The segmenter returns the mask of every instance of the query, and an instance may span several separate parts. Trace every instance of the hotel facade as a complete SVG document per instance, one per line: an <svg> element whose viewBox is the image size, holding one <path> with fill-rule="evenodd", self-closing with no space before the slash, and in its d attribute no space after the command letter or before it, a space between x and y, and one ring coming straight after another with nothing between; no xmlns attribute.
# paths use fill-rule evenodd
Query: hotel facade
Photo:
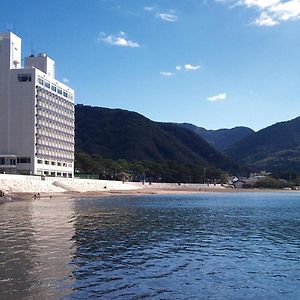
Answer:
<svg viewBox="0 0 300 300"><path fill-rule="evenodd" d="M74 174L74 90L55 79L55 62L45 54L32 55L25 58L23 68L21 62L21 39L12 32L0 33L0 173L15 174L40 175L72 178Z"/></svg>

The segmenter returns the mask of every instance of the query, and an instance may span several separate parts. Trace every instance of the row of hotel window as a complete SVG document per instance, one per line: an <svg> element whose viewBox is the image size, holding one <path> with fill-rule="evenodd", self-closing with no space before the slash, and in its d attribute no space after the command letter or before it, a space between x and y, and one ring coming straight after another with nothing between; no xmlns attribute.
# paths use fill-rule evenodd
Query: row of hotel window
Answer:
<svg viewBox="0 0 300 300"><path fill-rule="evenodd" d="M59 141L47 138L37 138L37 146L47 146L63 150L72 151L74 151L74 144Z"/></svg>
<svg viewBox="0 0 300 300"><path fill-rule="evenodd" d="M67 167L71 167L72 169L73 165L71 163L61 162L47 160L39 159L37 161L38 164L42 164L44 163L46 165L58 166Z"/></svg>
<svg viewBox="0 0 300 300"><path fill-rule="evenodd" d="M37 116L42 116L44 117L60 123L65 124L72 127L74 126L74 118L73 120L67 117L61 115L57 113L53 112L47 110L42 108L38 108L37 112Z"/></svg>
<svg viewBox="0 0 300 300"><path fill-rule="evenodd" d="M59 172L49 171L37 170L37 173L40 175L50 176L53 177L57 177L72 178L72 173Z"/></svg>
<svg viewBox="0 0 300 300"><path fill-rule="evenodd" d="M39 76L38 77L38 83L43 86L51 90L51 91L63 96L64 97L69 99L72 100L74 99L73 95L70 93L69 93L56 85L51 83L48 81L44 79Z"/></svg>
<svg viewBox="0 0 300 300"><path fill-rule="evenodd" d="M0 158L0 165L13 165L20 164L29 163L31 162L30 157L21 157L17 158L9 158L11 159Z"/></svg>
<svg viewBox="0 0 300 300"><path fill-rule="evenodd" d="M74 120L74 111L69 110L62 106L55 104L56 103L40 98L42 99L38 99L37 102L36 107L39 108L43 108L50 111L57 113L64 117Z"/></svg>
<svg viewBox="0 0 300 300"><path fill-rule="evenodd" d="M48 138L53 139L59 142L67 142L73 144L74 144L74 136L72 135L67 134L55 131L56 130L46 129L38 129L37 132L37 139L42 136Z"/></svg>
<svg viewBox="0 0 300 300"><path fill-rule="evenodd" d="M36 155L46 156L51 157L58 159L65 160L74 160L74 152L72 151L65 150L65 151L57 149L50 149L46 146L39 146L41 147L37 149Z"/></svg>
<svg viewBox="0 0 300 300"><path fill-rule="evenodd" d="M44 117L39 117L41 118L37 120L37 126L44 126L50 129L54 129L55 130L60 131L67 134L74 135L74 128L73 126L71 127L67 125L64 125L55 121L44 119Z"/></svg>
<svg viewBox="0 0 300 300"><path fill-rule="evenodd" d="M59 109L66 109L70 111L72 113L74 113L74 103L71 102L59 96L47 91L46 90L41 88L37 88L37 96L39 101L42 98L46 100L51 100L45 103L51 104L55 104L54 103L60 106Z"/></svg>
<svg viewBox="0 0 300 300"><path fill-rule="evenodd" d="M56 93L63 96L64 97L69 99L72 100L74 99L73 94L70 93L64 90L58 86L49 82L49 81L44 79L39 76L38 77L38 83L43 86ZM18 74L18 81L21 82L31 82L32 80L32 75L30 74Z"/></svg>

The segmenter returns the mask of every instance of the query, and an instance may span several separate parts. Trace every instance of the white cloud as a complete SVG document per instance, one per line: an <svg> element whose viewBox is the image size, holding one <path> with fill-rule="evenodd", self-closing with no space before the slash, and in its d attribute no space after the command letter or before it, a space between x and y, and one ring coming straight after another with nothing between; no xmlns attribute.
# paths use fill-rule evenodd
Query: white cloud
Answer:
<svg viewBox="0 0 300 300"><path fill-rule="evenodd" d="M63 78L63 82L65 83L69 83L71 81L67 78Z"/></svg>
<svg viewBox="0 0 300 300"><path fill-rule="evenodd" d="M267 14L263 12L254 22L255 25L260 26L274 26L278 24L278 21L274 20L272 17Z"/></svg>
<svg viewBox="0 0 300 300"><path fill-rule="evenodd" d="M300 0L292 0L288 1L281 1L275 6L270 9L280 20L284 21L291 20L295 20L300 18Z"/></svg>
<svg viewBox="0 0 300 300"><path fill-rule="evenodd" d="M120 31L118 35L108 34L101 32L98 37L98 41L103 42L106 44L114 46L128 47L133 48L137 48L141 47L139 43L129 40L126 37L126 33L122 31Z"/></svg>
<svg viewBox="0 0 300 300"><path fill-rule="evenodd" d="M144 10L148 11L152 11L156 8L155 7L151 6L146 6L145 5Z"/></svg>
<svg viewBox="0 0 300 300"><path fill-rule="evenodd" d="M172 13L157 13L156 16L157 17L164 21L171 22L176 22L178 18L178 16Z"/></svg>
<svg viewBox="0 0 300 300"><path fill-rule="evenodd" d="M176 72L169 72L165 72L163 71L159 73L163 76L173 76L177 74L176 71L177 72L181 72L183 70L189 71L193 71L197 70L201 68L202 67L198 65L185 64L185 65L181 66L183 65L176 65L175 68Z"/></svg>
<svg viewBox="0 0 300 300"><path fill-rule="evenodd" d="M155 14L156 18L158 18L164 21L169 22L176 22L178 19L178 17L175 10L174 9L170 9L165 11L161 11L157 6L145 6L144 9L145 10L149 12L151 12Z"/></svg>
<svg viewBox="0 0 300 300"><path fill-rule="evenodd" d="M251 23L259 26L274 26L279 24L285 21L291 21L300 19L300 0L214 0L217 2L228 4L232 7L240 6L244 6L248 8L253 8L259 11L259 16Z"/></svg>
<svg viewBox="0 0 300 300"><path fill-rule="evenodd" d="M175 75L175 73L170 72L166 72L162 71L161 70L160 75L167 77L170 77Z"/></svg>
<svg viewBox="0 0 300 300"><path fill-rule="evenodd" d="M189 71L190 70L196 70L200 69L201 66L197 65L186 64L184 67L185 67L185 69Z"/></svg>
<svg viewBox="0 0 300 300"><path fill-rule="evenodd" d="M279 0L240 0L238 3L238 4L243 5L245 5L249 7L257 7L263 9L273 6L279 3L281 1Z"/></svg>
<svg viewBox="0 0 300 300"><path fill-rule="evenodd" d="M207 98L209 101L214 102L222 101L226 99L227 97L226 93L220 93L220 94L213 96Z"/></svg>

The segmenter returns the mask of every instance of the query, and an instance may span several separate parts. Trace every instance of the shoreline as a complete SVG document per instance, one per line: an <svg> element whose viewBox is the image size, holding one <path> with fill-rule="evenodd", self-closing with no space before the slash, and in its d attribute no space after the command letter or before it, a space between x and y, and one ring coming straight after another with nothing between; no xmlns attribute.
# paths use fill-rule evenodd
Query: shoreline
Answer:
<svg viewBox="0 0 300 300"><path fill-rule="evenodd" d="M73 179L61 178L42 178L37 176L15 175L8 175L0 174L0 190L4 193L4 197L0 197L0 204L15 201L35 199L34 195L41 196L36 198L46 199L59 198L88 198L101 197L124 196L155 195L164 195L168 194L172 195L193 194L218 193L249 193L274 192L278 193L289 192L300 192L300 190L255 189L239 189L227 187L220 184L180 183L153 183L112 181L106 180L85 179L71 178Z"/></svg>
<svg viewBox="0 0 300 300"><path fill-rule="evenodd" d="M267 189L232 189L228 188L216 189L208 189L210 188L200 190L196 189L155 189L144 188L146 189L126 190L114 190L100 191L78 192L60 192L52 193L44 192L40 193L40 198L36 198L35 200L40 200L60 198L70 199L85 198L109 197L122 196L131 196L154 195L182 195L193 194L234 193L287 193L299 193L300 191L296 190ZM0 204L16 201L33 200L34 193L24 192L20 192L16 193L7 194L2 198L0 198Z"/></svg>

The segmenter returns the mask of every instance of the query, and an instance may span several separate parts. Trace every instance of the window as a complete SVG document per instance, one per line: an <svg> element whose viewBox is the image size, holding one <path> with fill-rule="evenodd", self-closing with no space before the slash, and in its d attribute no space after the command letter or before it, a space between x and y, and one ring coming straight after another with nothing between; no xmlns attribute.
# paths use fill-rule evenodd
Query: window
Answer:
<svg viewBox="0 0 300 300"><path fill-rule="evenodd" d="M16 159L10 159L10 165L16 165Z"/></svg>
<svg viewBox="0 0 300 300"><path fill-rule="evenodd" d="M45 87L50 88L50 82L46 81L45 82Z"/></svg>
<svg viewBox="0 0 300 300"><path fill-rule="evenodd" d="M51 172L51 176L54 177L55 177L55 172Z"/></svg>
<svg viewBox="0 0 300 300"><path fill-rule="evenodd" d="M65 91L63 91L63 95L64 97L68 97L68 93Z"/></svg>
<svg viewBox="0 0 300 300"><path fill-rule="evenodd" d="M48 165L49 165L49 161L45 161L45 164Z"/></svg>
<svg viewBox="0 0 300 300"><path fill-rule="evenodd" d="M37 162L38 164L42 164L44 162L40 159L38 159Z"/></svg>
<svg viewBox="0 0 300 300"><path fill-rule="evenodd" d="M56 164L59 166L61 166L61 163L59 162Z"/></svg>
<svg viewBox="0 0 300 300"><path fill-rule="evenodd" d="M51 165L55 166L53 165L55 165L57 164L53 161L52 160Z"/></svg>
<svg viewBox="0 0 300 300"><path fill-rule="evenodd" d="M56 92L56 88L57 89L55 85L51 85L51 90L55 92Z"/></svg>
<svg viewBox="0 0 300 300"><path fill-rule="evenodd" d="M57 90L58 94L62 94L62 89L61 88L57 88Z"/></svg>
<svg viewBox="0 0 300 300"><path fill-rule="evenodd" d="M5 158L0 158L0 165L5 165Z"/></svg>
<svg viewBox="0 0 300 300"><path fill-rule="evenodd" d="M43 85L44 82L42 78L38 77L38 83L42 85Z"/></svg>
<svg viewBox="0 0 300 300"><path fill-rule="evenodd" d="M30 157L19 157L21 158L17 158L17 163L30 163L31 159L30 161Z"/></svg>
<svg viewBox="0 0 300 300"><path fill-rule="evenodd" d="M61 176L61 172L57 172L57 176Z"/></svg>
<svg viewBox="0 0 300 300"><path fill-rule="evenodd" d="M18 81L21 82L31 82L31 74L18 74Z"/></svg>

